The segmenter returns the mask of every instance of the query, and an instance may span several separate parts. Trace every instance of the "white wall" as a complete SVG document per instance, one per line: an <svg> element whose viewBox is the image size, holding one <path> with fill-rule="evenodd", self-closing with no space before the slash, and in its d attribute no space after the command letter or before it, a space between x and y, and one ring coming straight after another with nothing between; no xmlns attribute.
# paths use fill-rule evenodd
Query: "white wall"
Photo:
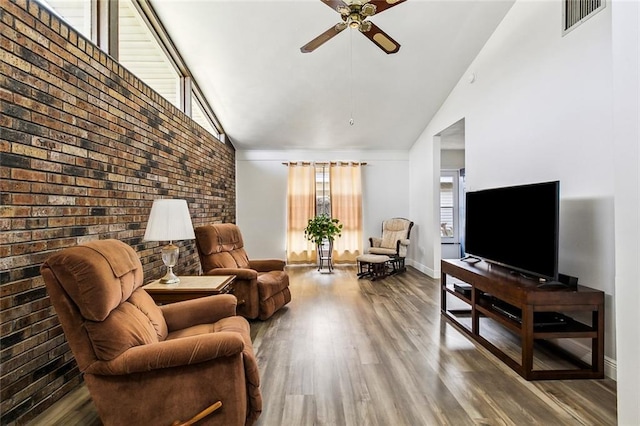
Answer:
<svg viewBox="0 0 640 426"><path fill-rule="evenodd" d="M606 294L606 353L608 372L613 375L615 367L614 250L614 167L612 143L612 66L611 7L605 9L565 36L561 35L561 8L559 2L518 0L514 5L411 150L411 214L423 230L418 250L412 253L412 262L436 278L440 272L440 249L437 218L434 212L435 172L440 169L439 138L434 135L461 119L465 118L465 148L467 190L555 180L561 181L560 243L559 272L578 276L581 284L603 290ZM588 349L576 343L571 350L587 357ZM468 77L472 72L476 77L472 84Z"/></svg>
<svg viewBox="0 0 640 426"><path fill-rule="evenodd" d="M381 235L381 221L393 217L409 217L409 165L408 152L396 151L360 152L350 151L340 152L286 151L236 151L236 180L237 223L241 228L247 252L251 258L286 258L287 186L288 169L281 163L291 161L361 161L367 163L362 172L363 196L363 250L368 248L368 237Z"/></svg>
<svg viewBox="0 0 640 426"><path fill-rule="evenodd" d="M640 149L639 145L640 137L639 125L640 109L639 57L640 47L640 6L637 1L613 1L612 6L613 76L614 89L613 112L613 135L615 158L615 214L616 286L615 290L617 343L618 395L618 424L623 425L637 425L640 421L640 405L637 400L640 393L640 375L638 327L640 323L640 264L638 260L640 256Z"/></svg>
<svg viewBox="0 0 640 426"><path fill-rule="evenodd" d="M465 151L461 149L457 149L453 150L441 150L441 169L460 169L465 167Z"/></svg>

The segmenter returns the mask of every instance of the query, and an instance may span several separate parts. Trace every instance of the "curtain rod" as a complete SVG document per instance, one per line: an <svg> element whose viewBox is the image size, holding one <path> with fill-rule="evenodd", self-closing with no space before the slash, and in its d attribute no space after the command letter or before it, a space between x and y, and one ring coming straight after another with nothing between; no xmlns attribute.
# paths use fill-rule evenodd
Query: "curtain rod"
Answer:
<svg viewBox="0 0 640 426"><path fill-rule="evenodd" d="M366 162L348 161L337 161L325 162L327 161L321 162L300 161L298 162L282 162L282 164L287 166L292 164L295 165L329 165L346 164L359 165L364 166L368 164Z"/></svg>

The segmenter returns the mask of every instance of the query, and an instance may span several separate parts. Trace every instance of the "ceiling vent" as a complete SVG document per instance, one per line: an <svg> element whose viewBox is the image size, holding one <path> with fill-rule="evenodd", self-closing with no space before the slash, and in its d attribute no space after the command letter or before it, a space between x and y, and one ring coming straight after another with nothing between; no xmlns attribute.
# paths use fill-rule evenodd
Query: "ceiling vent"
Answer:
<svg viewBox="0 0 640 426"><path fill-rule="evenodd" d="M563 0L563 35L566 34L587 20L605 7L605 0Z"/></svg>

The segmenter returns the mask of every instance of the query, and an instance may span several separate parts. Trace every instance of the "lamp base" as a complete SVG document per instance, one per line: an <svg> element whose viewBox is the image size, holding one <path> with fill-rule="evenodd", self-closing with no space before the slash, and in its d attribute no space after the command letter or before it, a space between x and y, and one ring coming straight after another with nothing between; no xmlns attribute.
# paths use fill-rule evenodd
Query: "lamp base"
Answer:
<svg viewBox="0 0 640 426"><path fill-rule="evenodd" d="M163 262L167 268L167 272L165 276L159 280L164 284L175 284L180 282L180 279L174 274L172 268L176 265L179 254L179 247L175 245L171 243L162 248L162 258Z"/></svg>
<svg viewBox="0 0 640 426"><path fill-rule="evenodd" d="M180 282L180 279L173 273L172 268L173 267L168 267L168 270L165 276L160 279L160 283L167 284L176 284Z"/></svg>

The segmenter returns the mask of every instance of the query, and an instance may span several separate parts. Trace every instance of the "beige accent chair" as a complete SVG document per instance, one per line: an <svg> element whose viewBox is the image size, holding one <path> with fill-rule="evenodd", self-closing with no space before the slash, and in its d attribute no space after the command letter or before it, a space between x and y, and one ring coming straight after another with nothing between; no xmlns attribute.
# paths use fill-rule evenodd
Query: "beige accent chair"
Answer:
<svg viewBox="0 0 640 426"><path fill-rule="evenodd" d="M204 415L215 409L219 400L222 406L200 421L198 425L252 425L262 411L262 399L259 384L259 373L250 337L250 329L247 320L235 314L237 301L233 295L219 295L159 306L152 299L143 288L143 268L135 251L125 243L115 240L101 240L65 249L49 257L41 268L47 290L73 354L104 425L169 425L176 421Z"/></svg>
<svg viewBox="0 0 640 426"><path fill-rule="evenodd" d="M405 260L410 242L410 233L413 226L413 222L404 218L393 218L382 222L382 233L381 237L369 237L370 245L368 254L385 255L391 257L392 273L402 272L406 270L405 264Z"/></svg>
<svg viewBox="0 0 640 426"><path fill-rule="evenodd" d="M204 275L235 275L236 278L232 284L234 294L238 299L238 314L250 319L267 320L278 310L291 301L291 294L289 288L289 277L285 270L285 260L275 259L250 260L244 248L243 240L239 226L229 223L200 226L195 229L196 243Z"/></svg>

